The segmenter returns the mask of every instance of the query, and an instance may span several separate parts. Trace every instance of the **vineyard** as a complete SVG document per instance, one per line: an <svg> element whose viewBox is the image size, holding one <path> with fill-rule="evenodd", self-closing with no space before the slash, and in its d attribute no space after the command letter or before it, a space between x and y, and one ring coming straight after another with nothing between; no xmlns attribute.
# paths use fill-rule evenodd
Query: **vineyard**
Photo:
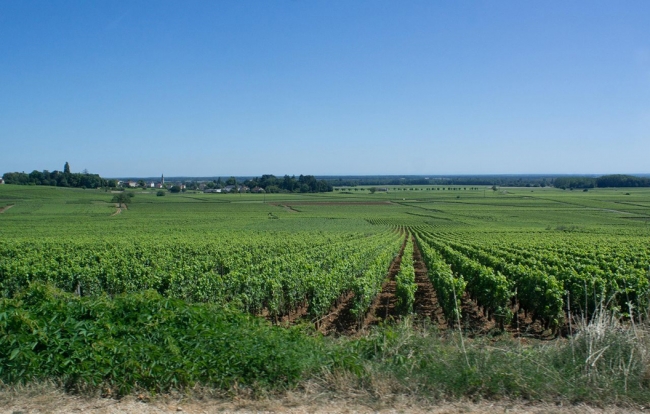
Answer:
<svg viewBox="0 0 650 414"><path fill-rule="evenodd" d="M441 331L458 329L480 334L508 332L533 338L559 338L571 335L568 325L573 318L592 319L607 310L622 322L643 323L650 311L650 191L643 190L621 191L610 189L581 193L551 189L513 189L505 192L472 188L433 188L390 189L384 194L362 191L327 194L209 195L193 192L156 198L152 192L137 190L128 209L116 216L111 194L93 190L4 186L0 187L0 208L11 205L0 217L0 315L25 303L27 292L47 286L79 300L105 304L149 291L151 303L161 307L159 300L173 300L176 306L203 306L258 318L273 326L308 326L325 334L362 336L384 320L427 319ZM0 333L10 341L0 357L12 360L23 354L11 351L18 340L12 324L0 321ZM16 372L0 373L3 380L16 381Z"/></svg>
<svg viewBox="0 0 650 414"><path fill-rule="evenodd" d="M134 225L121 236L114 233L93 235L100 225L89 220L79 224L91 227L82 235L75 235L79 227L67 224L70 234L60 227L61 236L39 236L40 228L33 228L34 238L23 232L11 238L11 226L40 215L31 204L44 202L26 200L2 217L4 237L0 241L0 294L8 299L36 281L44 282L81 296L114 295L152 289L164 296L190 301L226 305L252 314L265 315L276 321L295 313L315 321L326 315L345 298L352 296L350 311L361 320L381 290L391 262L399 256L401 267L395 276L396 315L412 313L416 289L412 244L417 244L444 315L451 325L462 319L462 300L473 301L485 317L504 329L518 311L554 331L561 327L569 313L589 316L602 305L627 317L641 316L648 310L650 251L644 222L618 217L619 225L603 234L598 227L575 232L549 231L545 229L506 231L498 226L480 228L468 219L480 220L485 213L517 212L532 205L531 196L519 198L493 197L470 217L467 206L478 206L481 197L469 198L465 204L443 197L437 209L430 208L431 199L368 202L369 195L364 200L337 198L338 205L324 197L293 201L295 216L272 221L255 211L261 208L271 209L273 215L289 215L282 202L261 206L253 200L221 199L209 203L199 196L189 195L166 204L150 197L129 210L127 220L101 217L117 233L132 220ZM160 229L143 228L139 235L140 218L155 218L154 208L165 209L162 219L172 212L181 214L177 221L188 221L187 227ZM211 214L233 212L234 201L240 204L231 220L208 230L197 212L211 207ZM52 196L49 213L60 220L63 208L81 206L107 209L97 201L80 199L62 205ZM431 211L445 219L415 218L420 211ZM555 193L540 199L544 208ZM497 206L505 200L520 207ZM584 214L594 214L587 206ZM636 229L638 236L627 234Z"/></svg>

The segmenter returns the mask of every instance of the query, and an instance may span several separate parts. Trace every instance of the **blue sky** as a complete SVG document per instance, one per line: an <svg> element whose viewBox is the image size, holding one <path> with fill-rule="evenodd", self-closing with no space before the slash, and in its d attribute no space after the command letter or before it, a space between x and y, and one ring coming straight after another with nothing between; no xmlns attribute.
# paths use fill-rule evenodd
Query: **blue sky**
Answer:
<svg viewBox="0 0 650 414"><path fill-rule="evenodd" d="M106 176L209 176L277 174L401 174L650 173L650 1L550 1L285 1L0 1L0 172L62 169L66 160L75 172L84 169Z"/></svg>

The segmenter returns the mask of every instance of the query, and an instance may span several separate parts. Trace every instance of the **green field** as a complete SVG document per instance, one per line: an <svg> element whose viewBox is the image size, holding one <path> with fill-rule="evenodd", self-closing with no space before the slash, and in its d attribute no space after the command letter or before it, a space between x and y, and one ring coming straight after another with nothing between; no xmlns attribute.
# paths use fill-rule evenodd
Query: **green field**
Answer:
<svg viewBox="0 0 650 414"><path fill-rule="evenodd" d="M137 191L127 214L111 217L115 210L111 193L97 190L85 190L50 187L5 185L0 188L0 207L14 205L2 215L2 238L7 239L76 235L79 229L94 237L120 235L126 230L137 234L166 231L175 231L184 234L203 233L207 230L248 231L290 231L313 230L314 221L326 219L344 220L343 227L363 228L362 222L369 220L391 220L397 224L424 224L436 227L453 227L461 231L501 232L546 231L547 227L576 226L579 232L608 235L615 234L648 235L647 227L650 219L650 189L592 189L588 192L540 188L504 188L494 191L488 188L413 186L405 188L389 187L389 191L372 194L365 188L345 189L331 193L309 194L205 194L201 193L169 194L157 198L153 190ZM336 231L340 228L329 221L327 226L317 226L322 231ZM284 220L276 223L267 221L269 212ZM292 205L300 214L287 210L281 205Z"/></svg>
<svg viewBox="0 0 650 414"><path fill-rule="evenodd" d="M475 187L389 187L389 191L372 193L365 188L343 189L324 194L217 194L189 193L157 197L154 191L136 190L127 209L117 209L109 191L9 186L0 187L0 205L12 207L0 215L2 295L9 297L35 280L50 282L65 290L86 295L104 293L115 294L153 289L164 295L194 301L238 304L243 310L284 315L307 302L312 318L325 314L340 294L353 290L359 301L357 313L363 313L380 287L389 262L399 251L400 240L408 233L417 237L420 247L441 251L458 279L469 279L471 271L453 258L455 254L495 276L506 275L500 306L504 312L510 300L522 299L539 319L558 325L572 294L577 308L589 312L604 300L623 313L630 300L641 313L647 309L647 276L650 254L650 191L614 189L570 191L547 188L511 188L495 190ZM550 306L542 296L521 297L526 289L530 290L551 277L556 303ZM465 288L471 295L475 283L469 283ZM581 308L584 295L591 299ZM479 306L486 304L474 296Z"/></svg>
<svg viewBox="0 0 650 414"><path fill-rule="evenodd" d="M342 188L327 194L206 194L195 192L157 196L153 190L136 190L127 208L117 208L109 191L29 186L0 185L0 334L0 361L4 361L0 379L10 383L42 378L63 378L64 383L108 384L124 393L137 386L160 390L197 383L227 388L235 383L294 383L321 366L363 372L368 351L360 341L320 337L316 329L333 334L338 331L323 321L344 303L357 332L366 332L370 341L384 341L394 327L368 334L368 319L388 281L395 282L395 319L404 318L413 311L418 319L415 267L422 261L443 320L436 329L472 329L466 309L472 304L483 322L482 333L512 339L520 320L538 328L529 332L532 339L572 336L571 318L588 322L609 311L621 323L645 323L650 301L650 189L598 189L575 191L546 188L510 188L427 186L390 187L374 193L367 188ZM233 334L233 323L249 334L267 337L262 358L276 358L274 368L262 369L252 350L235 356L223 342L208 340L201 332L181 333L184 322L221 325L220 329L206 328L206 335ZM631 388L617 383L615 394L634 400L648 395L644 358L635 369L637 383ZM195 366L189 350L194 342L207 356L211 346L238 362L237 369L217 364L218 357ZM86 369L72 372L51 358L53 345L68 349L87 364ZM568 368L560 357L556 366L575 371L561 373L566 376L584 376L581 366ZM132 331L139 323L146 327L150 347ZM471 381L483 375L499 375L486 368L483 373L466 372L463 381ZM79 326L96 336L96 340L79 340ZM598 400L580 388L570 398ZM150 308L170 310L164 320ZM131 312L134 325L118 320ZM89 351L84 347L99 343L103 351ZM155 369L140 360L149 353ZM391 263L397 263L396 275L390 276ZM478 395L508 392L490 389ZM311 349L299 359L301 346ZM156 355L173 363L159 364ZM132 371L123 367L130 363L138 365ZM115 323L115 332L102 328ZM65 321L56 331L57 317ZM527 393L536 387L527 382ZM255 347L242 339L242 346ZM286 354L277 353L286 344Z"/></svg>

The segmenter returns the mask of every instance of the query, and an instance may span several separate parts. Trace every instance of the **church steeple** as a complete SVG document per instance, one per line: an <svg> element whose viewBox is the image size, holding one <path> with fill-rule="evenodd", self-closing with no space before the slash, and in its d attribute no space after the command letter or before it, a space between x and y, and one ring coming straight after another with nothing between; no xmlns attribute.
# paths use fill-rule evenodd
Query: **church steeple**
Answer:
<svg viewBox="0 0 650 414"><path fill-rule="evenodd" d="M161 177L161 184L163 184L163 186L165 182L164 179L164 174L162 174Z"/></svg>

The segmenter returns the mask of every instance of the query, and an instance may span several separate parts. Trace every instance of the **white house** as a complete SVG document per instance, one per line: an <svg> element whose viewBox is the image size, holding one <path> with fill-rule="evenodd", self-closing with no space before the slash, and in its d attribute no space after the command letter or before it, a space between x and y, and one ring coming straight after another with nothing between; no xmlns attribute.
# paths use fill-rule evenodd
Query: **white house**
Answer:
<svg viewBox="0 0 650 414"><path fill-rule="evenodd" d="M5 184L5 182L3 178L0 178L0 185Z"/></svg>

